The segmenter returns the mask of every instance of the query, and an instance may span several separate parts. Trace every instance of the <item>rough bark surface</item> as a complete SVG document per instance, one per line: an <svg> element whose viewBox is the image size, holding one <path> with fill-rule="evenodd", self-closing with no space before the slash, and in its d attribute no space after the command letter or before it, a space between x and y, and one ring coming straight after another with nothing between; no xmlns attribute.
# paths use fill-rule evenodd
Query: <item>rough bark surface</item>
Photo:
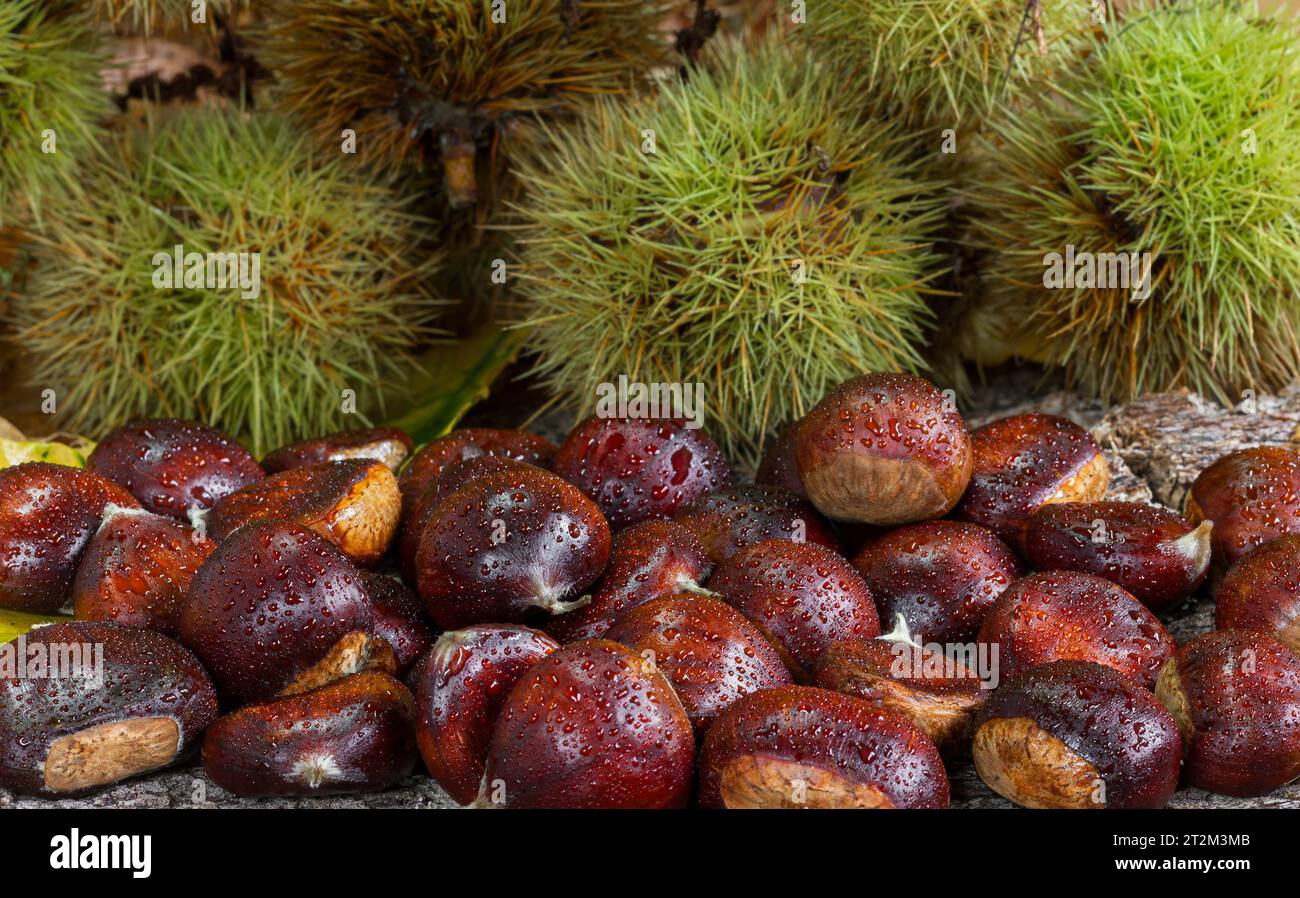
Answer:
<svg viewBox="0 0 1300 898"><path fill-rule="evenodd" d="M1090 428L1104 448L1113 470L1109 498L1160 503L1181 512L1188 487L1200 471L1220 455L1246 446L1300 442L1300 385L1276 396L1246 397L1241 405L1229 410L1189 393L1157 394L1109 410L1067 392L1052 392L1025 403L1005 397L1030 395L1033 388L1005 382L986 385L968 418L972 427L1009 414L1035 410L1065 415ZM125 783L88 798L58 802L71 807L232 807L261 808L304 807L354 808L361 807L454 808L452 800L424 774L415 775L384 793L307 799L238 799L211 783L194 762L185 767ZM1265 797L1238 800L1186 787L1177 791L1170 808L1300 808L1300 783L1293 783ZM949 764L954 808L1010 807L983 784L968 761L956 761ZM1203 594L1161 617L1173 636L1180 643L1213 628L1213 603ZM51 801L18 797L0 789L0 807L51 807Z"/></svg>

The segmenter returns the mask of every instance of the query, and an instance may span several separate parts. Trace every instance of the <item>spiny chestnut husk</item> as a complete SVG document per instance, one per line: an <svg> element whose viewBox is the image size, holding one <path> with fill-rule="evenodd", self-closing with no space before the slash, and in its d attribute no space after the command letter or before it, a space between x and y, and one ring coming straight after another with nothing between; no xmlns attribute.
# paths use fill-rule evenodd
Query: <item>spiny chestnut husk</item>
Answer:
<svg viewBox="0 0 1300 898"><path fill-rule="evenodd" d="M1190 784L1221 794L1236 796L1260 796L1300 776L1300 658L1271 636L1248 631L1222 630L1204 634L1183 645L1160 671L1155 694L1176 720L1183 739L1186 779Z"/></svg>
<svg viewBox="0 0 1300 898"><path fill-rule="evenodd" d="M1150 689L1162 664L1173 654L1176 645L1156 616L1123 588L1097 576L1069 571L1050 571L1024 577L1014 582L991 607L979 631L978 642L997 646L1004 680L1038 665L1055 660L1091 661L1112 667Z"/></svg>
<svg viewBox="0 0 1300 898"><path fill-rule="evenodd" d="M828 517L839 520L882 525L900 524L940 517L949 512L961 497L971 475L971 438L955 403L927 381L914 375L866 374L844 382L830 391L802 421L797 440L797 462L803 486L813 504Z"/></svg>
<svg viewBox="0 0 1300 898"><path fill-rule="evenodd" d="M132 422L114 430L98 443L87 459L85 468L124 486L147 510L186 520L195 512L211 509L223 497L262 479L266 474L249 452L225 434L193 422L174 419L150 419Z"/></svg>
<svg viewBox="0 0 1300 898"><path fill-rule="evenodd" d="M303 693L248 705L218 719L209 729L202 743L204 772L219 786L239 796L301 796L380 791L410 775L417 758L414 726L416 705L408 689L387 673L368 670Z"/></svg>
<svg viewBox="0 0 1300 898"><path fill-rule="evenodd" d="M208 531L220 542L240 527L257 520L282 520L299 524L318 533L335 545L357 564L368 566L375 564L383 556L396 533L400 516L401 500L396 478L384 463L368 459L351 459L297 467L278 473L223 498L207 517Z"/></svg>
<svg viewBox="0 0 1300 898"><path fill-rule="evenodd" d="M33 462L0 469L0 607L36 613L53 613L65 605L78 559L100 523L104 511L109 503L123 507L139 507L135 499L122 487L90 472L57 464Z"/></svg>
<svg viewBox="0 0 1300 898"><path fill-rule="evenodd" d="M521 172L530 192L520 205L519 274L513 282L539 360L537 370L554 394L591 409L602 384L701 385L707 404L709 432L732 460L754 465L776 427L804 415L832 386L864 371L919 370L932 314L923 295L933 272L931 242L942 211L909 134L892 122L860 119L860 102L820 60L775 41L712 43L686 79L664 79L656 92L626 103L598 105L578 126L564 131ZM662 142L671 134L691 134L668 155Z"/></svg>
<svg viewBox="0 0 1300 898"><path fill-rule="evenodd" d="M940 643L966 642L974 638L990 606L1022 572L1015 554L993 532L973 524L951 521L934 521L902 526L868 543L852 562L867 584L882 620L890 623L900 614L911 632L928 641Z"/></svg>
<svg viewBox="0 0 1300 898"><path fill-rule="evenodd" d="M730 471L716 444L700 429L689 429L685 421L674 419L622 418L593 417L577 425L559 448L554 461L554 471L577 486L600 506L611 527L617 530L647 519L667 517L704 495L729 485Z"/></svg>
<svg viewBox="0 0 1300 898"><path fill-rule="evenodd" d="M1213 562L1220 573L1253 548L1288 533L1300 533L1300 451L1283 447L1255 447L1232 452L1218 459L1198 475L1187 496L1187 518L1195 524L1208 519L1213 523Z"/></svg>
<svg viewBox="0 0 1300 898"><path fill-rule="evenodd" d="M717 568L706 585L758 625L779 646L784 660L799 681L808 682L820 654L834 642L849 639L870 639L880 634L879 618L868 587L849 562L822 546L773 539L753 545L733 556Z"/></svg>
<svg viewBox="0 0 1300 898"><path fill-rule="evenodd" d="M757 485L745 485L731 487L711 493L691 503L675 515L675 520L689 527L700 539L712 562L719 563L741 549L760 541L776 538L817 544L838 552L840 548L839 540L831 526L807 500L779 488Z"/></svg>
<svg viewBox="0 0 1300 898"><path fill-rule="evenodd" d="M219 545L194 576L180 619L180 640L196 652L211 673L224 700L235 705L303 689L353 673L374 663L396 664L390 649L372 636L372 608L359 572L337 548L313 531L287 522L267 521L248 524Z"/></svg>
<svg viewBox="0 0 1300 898"><path fill-rule="evenodd" d="M639 605L620 618L606 634L607 639L629 646L658 667L670 681L696 729L702 733L721 712L745 695L762 689L791 684L791 675L768 638L742 614L724 602L694 593L666 596Z"/></svg>
<svg viewBox="0 0 1300 898"><path fill-rule="evenodd" d="M1039 666L1001 685L976 714L972 753L979 776L994 791L1019 805L1035 808L1162 808L1177 788L1182 755L1179 731L1174 720L1150 692L1108 667L1088 662L1056 661Z"/></svg>
<svg viewBox="0 0 1300 898"><path fill-rule="evenodd" d="M532 666L558 648L559 644L545 633L519 625L483 624L444 633L413 673L412 682L418 711L417 736L420 751L430 775L461 805L473 802L481 785L490 740L500 710L516 683Z"/></svg>
<svg viewBox="0 0 1300 898"><path fill-rule="evenodd" d="M484 428L465 428L453 431L428 443L415 454L402 472L399 483L405 501L409 503L435 481L445 469L457 463L485 456L512 459L545 468L549 468L557 447L547 439L527 432Z"/></svg>
<svg viewBox="0 0 1300 898"><path fill-rule="evenodd" d="M1024 530L1031 514L1043 505L1056 502L1090 502L1102 499L1109 482L1109 468L1099 446L1086 430L1068 419L1039 413L1029 413L996 420L972 433L973 470L967 490L953 517L985 526L1018 551L1023 547Z"/></svg>
<svg viewBox="0 0 1300 898"><path fill-rule="evenodd" d="M853 640L834 643L822 655L817 664L815 682L819 686L859 697L907 716L930 737L945 756L959 755L969 748L973 715L990 693L978 671L959 658L946 656L937 644L923 645L913 641L903 625L902 630L871 640Z"/></svg>
<svg viewBox="0 0 1300 898"><path fill-rule="evenodd" d="M145 511L108 505L101 525L91 538L79 560L70 593L74 614L78 620L103 620L150 628L172 637L178 636L180 614L193 576L217 545L211 540L174 518Z"/></svg>
<svg viewBox="0 0 1300 898"><path fill-rule="evenodd" d="M435 632L428 622L421 602L408 587L395 577L369 571L360 571L362 582L371 602L374 634L388 644L394 654L397 676L404 676L426 652L434 641Z"/></svg>
<svg viewBox="0 0 1300 898"><path fill-rule="evenodd" d="M217 715L217 696L207 673L194 655L173 640L151 630L108 623L76 621L40 627L6 646L19 651L17 662L27 664L26 676L0 679L0 785L21 792L57 797L79 794L167 766L180 759ZM39 675L32 667L38 648L47 668ZM79 661L78 669L53 669L60 662ZM97 662L102 662L102 680L96 677Z"/></svg>
<svg viewBox="0 0 1300 898"><path fill-rule="evenodd" d="M1203 582L1211 561L1212 523L1205 521L1195 527L1172 511L1135 502L1093 502L1089 503L1059 503L1043 506L1029 518L1024 545L1026 557L1032 567L1041 570L1073 570L1104 577L1125 589L1154 611L1168 609L1187 597Z"/></svg>
<svg viewBox="0 0 1300 898"><path fill-rule="evenodd" d="M503 471L474 480L440 500L421 532L416 557L417 589L431 616L444 630L484 622L515 622L567 612L604 569L610 550L610 530L598 507L574 486L547 471L523 466L517 470Z"/></svg>
<svg viewBox="0 0 1300 898"><path fill-rule="evenodd" d="M379 427L334 433L327 436L295 443L275 450L262 459L262 468L272 474L293 468L333 461L349 459L366 459L380 461L396 474L412 449L412 438L399 428Z"/></svg>
<svg viewBox="0 0 1300 898"><path fill-rule="evenodd" d="M503 807L631 808L649 809L683 807L689 802L695 761L695 741L690 719L667 678L651 662L625 646L605 640L589 640L560 647L529 669L514 687L501 710L490 744L478 804Z"/></svg>
<svg viewBox="0 0 1300 898"><path fill-rule="evenodd" d="M1255 548L1237 560L1223 577L1215 594L1216 611L1215 626L1219 630L1231 629L1255 631L1271 635L1300 655L1300 534L1287 534Z"/></svg>
<svg viewBox="0 0 1300 898"><path fill-rule="evenodd" d="M612 624L632 609L647 601L681 592L713 595L701 585L714 568L703 546L690 529L675 521L649 520L627 528L616 535L607 567L592 592L591 601L582 607L554 617L546 622L546 630L562 642L601 638Z"/></svg>
<svg viewBox="0 0 1300 898"><path fill-rule="evenodd" d="M945 808L950 798L948 781L937 747L906 716L857 697L818 688L790 686L756 692L735 703L715 721L707 733L700 758L699 804L713 808Z"/></svg>

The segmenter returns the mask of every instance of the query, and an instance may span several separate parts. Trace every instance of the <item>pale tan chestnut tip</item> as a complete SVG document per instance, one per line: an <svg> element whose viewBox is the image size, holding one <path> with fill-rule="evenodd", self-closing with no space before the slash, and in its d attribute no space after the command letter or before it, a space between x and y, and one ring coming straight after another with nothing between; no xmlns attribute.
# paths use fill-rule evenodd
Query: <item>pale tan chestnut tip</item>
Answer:
<svg viewBox="0 0 1300 898"><path fill-rule="evenodd" d="M889 459L846 452L836 454L825 463L801 475L801 480L810 499L820 512L835 520L878 525L895 525L938 518L952 509L960 497L960 490L953 497L946 494L930 466L916 459Z"/></svg>
<svg viewBox="0 0 1300 898"><path fill-rule="evenodd" d="M75 792L120 781L126 778L167 766L175 759L180 749L181 731L176 721L169 717L149 717L124 720L97 725L56 739L51 746L44 764L44 778L46 787L55 792Z"/></svg>
<svg viewBox="0 0 1300 898"><path fill-rule="evenodd" d="M893 804L885 793L875 786L850 780L826 769L765 755L746 755L731 760L720 773L719 790L724 805L731 809L780 808L785 809L808 808L873 809L892 808Z"/></svg>
<svg viewBox="0 0 1300 898"><path fill-rule="evenodd" d="M986 785L1003 797L1023 807L1034 808L1071 808L1096 809L1105 807L1101 778L1095 766L1077 754L1063 742L1045 731L1032 718L994 718L979 726L974 735L972 753L977 772Z"/></svg>

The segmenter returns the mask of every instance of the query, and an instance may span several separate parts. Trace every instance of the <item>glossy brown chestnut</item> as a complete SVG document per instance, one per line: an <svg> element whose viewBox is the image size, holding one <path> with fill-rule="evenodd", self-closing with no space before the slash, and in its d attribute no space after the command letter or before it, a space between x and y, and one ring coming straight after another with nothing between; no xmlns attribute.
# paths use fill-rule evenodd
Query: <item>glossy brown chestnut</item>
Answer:
<svg viewBox="0 0 1300 898"><path fill-rule="evenodd" d="M501 710L490 742L482 788L476 804L499 807L625 808L650 809L684 807L690 799L696 746L690 720L668 680L653 664L625 646L605 640L589 640L561 647L530 668L513 688Z"/></svg>
<svg viewBox="0 0 1300 898"><path fill-rule="evenodd" d="M483 456L497 456L521 461L549 469L557 447L545 438L521 431L480 428L466 428L452 431L421 448L411 459L403 471L399 482L404 500L410 501L436 480L444 468L457 462Z"/></svg>
<svg viewBox="0 0 1300 898"><path fill-rule="evenodd" d="M1156 687L1157 698L1173 716L1183 736L1185 778L1192 785L1220 794L1244 797L1262 795L1300 776L1300 658L1272 637L1249 631L1221 630L1204 634L1183 645L1161 670Z"/></svg>
<svg viewBox="0 0 1300 898"><path fill-rule="evenodd" d="M646 519L667 517L706 494L729 485L730 471L718 447L702 429L690 429L683 420L592 417L576 426L556 453L553 470L574 484L597 503L615 531Z"/></svg>
<svg viewBox="0 0 1300 898"><path fill-rule="evenodd" d="M556 616L545 623L547 631L564 643L602 637L612 624L631 609L653 599L685 591L712 595L701 585L713 568L703 547L692 531L678 522L651 519L624 529L615 538L608 566L592 592L591 602L578 609Z"/></svg>
<svg viewBox="0 0 1300 898"><path fill-rule="evenodd" d="M215 543L178 520L137 508L127 509L112 505L106 507L102 523L80 557L70 593L75 617L80 620L103 620L151 628L174 638L178 633L181 610L194 574L215 548Z"/></svg>
<svg viewBox="0 0 1300 898"><path fill-rule="evenodd" d="M708 588L741 611L780 646L785 661L798 681L808 682L819 656L831 643L849 639L869 639L880 635L879 620L872 596L864 581L846 560L821 546L771 539L740 551L718 567L708 581Z"/></svg>
<svg viewBox="0 0 1300 898"><path fill-rule="evenodd" d="M756 485L733 486L709 494L678 511L674 519L690 528L699 538L712 562L719 563L747 546L768 539L786 539L817 544L838 552L840 547L838 538L830 525L810 503L791 493L772 487Z"/></svg>
<svg viewBox="0 0 1300 898"><path fill-rule="evenodd" d="M470 804L480 789L491 736L501 709L512 688L532 666L558 648L559 644L542 632L518 625L482 624L448 632L439 637L432 650L417 666L411 682L416 695L418 744L429 774L460 804Z"/></svg>
<svg viewBox="0 0 1300 898"><path fill-rule="evenodd" d="M313 531L286 522L264 521L245 526L219 545L194 576L180 619L180 641L195 651L212 675L223 698L231 705L267 698L288 691L299 691L368 667L373 649L372 608L359 572L337 548Z"/></svg>
<svg viewBox="0 0 1300 898"><path fill-rule="evenodd" d="M1159 507L1130 502L1095 502L1087 503L1058 503L1041 506L1028 520L1024 548L1029 565L1040 570L1071 570L1098 575L1124 588L1155 612L1169 608L1188 597L1203 582L1211 560L1212 525L1206 521L1195 527L1175 513Z"/></svg>
<svg viewBox="0 0 1300 898"><path fill-rule="evenodd" d="M1030 808L1160 808L1166 805L1178 785L1182 745L1176 722L1150 692L1108 667L1088 662L1058 661L1039 666L1001 685L976 714L972 753L978 774L991 789L1014 803Z"/></svg>
<svg viewBox="0 0 1300 898"><path fill-rule="evenodd" d="M110 623L77 621L43 626L0 648L0 785L20 792L55 797L76 795L167 766L180 759L217 715L217 697L211 681L196 656L174 641L154 631Z"/></svg>
<svg viewBox="0 0 1300 898"><path fill-rule="evenodd" d="M417 494L405 493L398 540L398 555L404 577L411 583L416 583L415 559L421 533L431 517L434 509L441 500L457 489L482 476L500 471L518 470L521 465L526 468L537 467L501 456L484 455L449 464Z"/></svg>
<svg viewBox="0 0 1300 898"><path fill-rule="evenodd" d="M231 437L194 422L172 419L151 419L131 422L109 433L87 457L86 469L122 485L149 511L188 520L191 513L210 509L223 497L262 479L266 474L252 456Z"/></svg>
<svg viewBox="0 0 1300 898"><path fill-rule="evenodd" d="M969 749L973 715L997 684L992 676L981 678L978 664L967 664L963 658L946 656L937 644L924 645L913 641L904 627L876 639L838 642L831 645L817 662L815 685L856 696L905 715L927 734L944 755L958 755Z"/></svg>
<svg viewBox="0 0 1300 898"><path fill-rule="evenodd" d="M65 606L78 559L100 523L105 507L110 503L124 507L139 507L135 499L123 488L99 476L67 466L34 462L0 469L0 607L35 613L52 613Z"/></svg>
<svg viewBox="0 0 1300 898"><path fill-rule="evenodd" d="M770 445L761 462L755 476L756 483L775 487L807 500L807 495L800 478L796 454L799 429L802 424L802 418L792 422L782 429L775 441Z"/></svg>
<svg viewBox="0 0 1300 898"><path fill-rule="evenodd" d="M610 530L598 507L571 484L541 469L523 467L474 479L439 502L421 532L416 558L418 591L434 621L446 630L486 622L522 622L571 610L604 568L610 552Z"/></svg>
<svg viewBox="0 0 1300 898"><path fill-rule="evenodd" d="M965 489L971 473L971 445L967 428L954 403L925 379L905 374L878 373L858 376L832 389L804 419L798 434L796 455L800 478L812 503L831 519L883 525L900 524L941 517L953 508Z"/></svg>
<svg viewBox="0 0 1300 898"><path fill-rule="evenodd" d="M901 614L910 630L923 642L954 643L973 640L990 606L1022 572L1015 554L990 530L968 523L943 520L902 526L870 542L852 561L869 588L883 622L890 623Z"/></svg>
<svg viewBox="0 0 1300 898"><path fill-rule="evenodd" d="M1252 548L1287 533L1300 533L1300 450L1281 447L1256 447L1230 453L1218 459L1198 475L1188 494L1186 512L1193 525L1208 519L1213 523L1213 562L1220 574Z"/></svg>
<svg viewBox="0 0 1300 898"><path fill-rule="evenodd" d="M398 471L409 454L413 445L410 436L398 428L379 427L346 431L281 447L267 455L261 463L267 473L276 473L293 468L326 462L350 459L362 459L378 461L386 465L394 474Z"/></svg>
<svg viewBox="0 0 1300 898"><path fill-rule="evenodd" d="M393 650L397 676L405 676L433 644L436 634L426 618L423 605L410 589L394 577L369 571L360 571L362 583L371 601L373 632Z"/></svg>
<svg viewBox="0 0 1300 898"><path fill-rule="evenodd" d="M1237 560L1224 576L1215 595L1217 629L1234 629L1261 632L1275 637L1300 655L1300 534L1287 534L1254 548Z"/></svg>
<svg viewBox="0 0 1300 898"><path fill-rule="evenodd" d="M1005 680L1038 665L1055 660L1091 661L1112 667L1150 689L1162 664L1174 653L1175 644L1159 620L1145 606L1119 586L1094 575L1068 571L1051 571L1020 578L998 598L987 614L978 636L979 642L998 646L1001 676Z"/></svg>
<svg viewBox="0 0 1300 898"><path fill-rule="evenodd" d="M383 556L396 533L401 509L401 500L396 479L384 464L369 459L352 459L293 468L271 476L222 499L207 517L207 528L212 537L221 542L237 529L253 521L266 520L291 521L315 531L338 547L356 563L367 566L374 564Z"/></svg>
<svg viewBox="0 0 1300 898"><path fill-rule="evenodd" d="M972 434L973 470L968 488L953 517L989 528L1014 549L1022 550L1025 527L1031 514L1043 505L1058 502L1091 502L1101 500L1109 483L1109 468L1098 444L1086 430L1066 418L1031 412L998 420L979 428Z"/></svg>
<svg viewBox="0 0 1300 898"><path fill-rule="evenodd" d="M380 791L410 775L417 757L414 728L415 712L414 700L405 686L386 673L367 670L307 692L248 705L218 719L204 736L202 756L205 773L220 787L239 796L305 796Z"/></svg>
<svg viewBox="0 0 1300 898"><path fill-rule="evenodd" d="M792 679L778 652L752 623L728 604L702 595L688 593L663 597L641 604L624 615L606 634L607 639L627 645L655 664L669 679L696 729L703 733L716 717L743 696L761 689L791 684Z"/></svg>
<svg viewBox="0 0 1300 898"><path fill-rule="evenodd" d="M939 752L929 738L904 715L851 695L810 687L788 686L756 692L736 702L713 723L706 736L700 758L699 804L711 808L945 808L949 803L949 785Z"/></svg>

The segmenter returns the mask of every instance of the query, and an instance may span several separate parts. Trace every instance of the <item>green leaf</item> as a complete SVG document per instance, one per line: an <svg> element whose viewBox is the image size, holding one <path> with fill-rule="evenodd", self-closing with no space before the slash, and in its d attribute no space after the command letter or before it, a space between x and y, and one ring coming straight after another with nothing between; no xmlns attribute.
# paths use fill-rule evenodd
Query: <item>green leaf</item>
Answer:
<svg viewBox="0 0 1300 898"><path fill-rule="evenodd" d="M5 609L0 609L0 643L5 643L27 633L36 625L72 620L64 616L49 616L32 614Z"/></svg>
<svg viewBox="0 0 1300 898"><path fill-rule="evenodd" d="M495 325L486 325L473 334L452 343L435 346L418 359L418 370L403 389L388 397L391 406L403 410L387 423L410 433L417 447L449 432L470 407L488 394L491 384L516 356L528 333L521 329L503 330Z"/></svg>

